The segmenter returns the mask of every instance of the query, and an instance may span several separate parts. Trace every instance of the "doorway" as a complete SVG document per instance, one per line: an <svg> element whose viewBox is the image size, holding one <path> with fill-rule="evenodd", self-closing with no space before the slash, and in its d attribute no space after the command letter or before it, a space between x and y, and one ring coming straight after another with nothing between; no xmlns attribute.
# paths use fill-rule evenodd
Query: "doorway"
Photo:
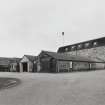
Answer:
<svg viewBox="0 0 105 105"><path fill-rule="evenodd" d="M28 72L28 66L27 62L22 63L23 65L23 72Z"/></svg>

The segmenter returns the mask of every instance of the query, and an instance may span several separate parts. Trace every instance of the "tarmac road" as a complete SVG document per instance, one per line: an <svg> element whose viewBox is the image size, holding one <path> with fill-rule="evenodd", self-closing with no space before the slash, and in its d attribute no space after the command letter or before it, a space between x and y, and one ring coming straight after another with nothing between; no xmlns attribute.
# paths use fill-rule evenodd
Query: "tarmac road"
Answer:
<svg viewBox="0 0 105 105"><path fill-rule="evenodd" d="M9 88L10 89L5 89L0 91L0 105L105 105L105 71L103 70L99 71L85 72L71 73L57 74L37 73L1 73L0 71L0 77L11 77L21 79L21 84L15 87Z"/></svg>

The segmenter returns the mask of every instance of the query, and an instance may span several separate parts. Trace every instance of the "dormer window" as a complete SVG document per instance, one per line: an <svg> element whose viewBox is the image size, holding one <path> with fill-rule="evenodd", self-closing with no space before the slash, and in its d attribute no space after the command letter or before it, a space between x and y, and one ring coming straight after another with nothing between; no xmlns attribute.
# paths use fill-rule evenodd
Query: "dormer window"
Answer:
<svg viewBox="0 0 105 105"><path fill-rule="evenodd" d="M71 50L74 50L75 48L75 46L73 46L72 45Z"/></svg>
<svg viewBox="0 0 105 105"><path fill-rule="evenodd" d="M68 51L68 48L65 48L65 51Z"/></svg>
<svg viewBox="0 0 105 105"><path fill-rule="evenodd" d="M89 43L85 43L85 47L89 47Z"/></svg>
<svg viewBox="0 0 105 105"><path fill-rule="evenodd" d="M95 42L94 41L93 46L97 46L97 44L99 43Z"/></svg>
<svg viewBox="0 0 105 105"><path fill-rule="evenodd" d="M82 46L82 44L80 44L79 43L78 48L81 48Z"/></svg>

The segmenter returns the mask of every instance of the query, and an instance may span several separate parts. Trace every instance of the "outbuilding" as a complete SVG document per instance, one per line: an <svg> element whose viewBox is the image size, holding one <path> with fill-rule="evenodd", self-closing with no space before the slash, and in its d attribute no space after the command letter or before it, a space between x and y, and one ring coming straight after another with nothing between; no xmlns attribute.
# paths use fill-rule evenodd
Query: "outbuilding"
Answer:
<svg viewBox="0 0 105 105"><path fill-rule="evenodd" d="M8 72L9 70L9 66L11 58L0 57L0 71L4 72Z"/></svg>
<svg viewBox="0 0 105 105"><path fill-rule="evenodd" d="M24 55L20 62L19 67L20 65L20 72L36 72L37 71L36 66L36 61L37 57L36 56L28 55Z"/></svg>

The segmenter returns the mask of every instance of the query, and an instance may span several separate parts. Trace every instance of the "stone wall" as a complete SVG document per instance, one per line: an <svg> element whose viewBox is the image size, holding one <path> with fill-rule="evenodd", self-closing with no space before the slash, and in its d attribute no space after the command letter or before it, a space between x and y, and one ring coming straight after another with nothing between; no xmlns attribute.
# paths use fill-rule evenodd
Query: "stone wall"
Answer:
<svg viewBox="0 0 105 105"><path fill-rule="evenodd" d="M65 52L66 53L72 55L82 56L95 59L104 60L105 62L105 46L100 46L102 47L97 47L88 49L76 50L78 51Z"/></svg>
<svg viewBox="0 0 105 105"><path fill-rule="evenodd" d="M19 71L17 69L18 63L11 63L10 66L10 72L14 72Z"/></svg>
<svg viewBox="0 0 105 105"><path fill-rule="evenodd" d="M66 71L66 72L70 70L70 62L73 62L71 61L59 61L57 62L58 68L58 72L61 72Z"/></svg>
<svg viewBox="0 0 105 105"><path fill-rule="evenodd" d="M32 72L33 70L33 63L32 62L28 62L28 68L29 72Z"/></svg>
<svg viewBox="0 0 105 105"><path fill-rule="evenodd" d="M92 63L91 65L91 69L105 69L105 63Z"/></svg>
<svg viewBox="0 0 105 105"><path fill-rule="evenodd" d="M89 70L89 63L87 62L73 62L73 69L74 71L83 70Z"/></svg>
<svg viewBox="0 0 105 105"><path fill-rule="evenodd" d="M105 69L105 63L91 63L87 62L75 61L59 61L58 64L58 70L59 68L58 72L67 72L76 71L89 70L103 69ZM70 66L70 62L72 62L72 66Z"/></svg>
<svg viewBox="0 0 105 105"><path fill-rule="evenodd" d="M84 62L70 61L59 61L58 64L58 68L59 70L57 71L61 72L65 72L63 71L68 72L74 71L85 70L89 70L90 66L88 62Z"/></svg>

